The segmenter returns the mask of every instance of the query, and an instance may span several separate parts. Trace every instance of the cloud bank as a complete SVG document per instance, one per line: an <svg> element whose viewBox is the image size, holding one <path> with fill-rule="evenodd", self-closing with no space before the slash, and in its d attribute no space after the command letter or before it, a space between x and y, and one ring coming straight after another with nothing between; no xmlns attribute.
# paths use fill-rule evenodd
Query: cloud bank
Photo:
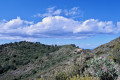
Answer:
<svg viewBox="0 0 120 80"><path fill-rule="evenodd" d="M61 16L47 16L42 19L42 21L36 23L24 20L23 20L19 17L16 18L9 21L4 20L0 21L0 39L4 39L17 40L38 40L40 38L53 38L76 39L81 39L93 36L97 34L116 34L120 32L120 22L118 22L115 24L111 21L101 21L94 19L90 19L83 21L78 21L68 18Z"/></svg>

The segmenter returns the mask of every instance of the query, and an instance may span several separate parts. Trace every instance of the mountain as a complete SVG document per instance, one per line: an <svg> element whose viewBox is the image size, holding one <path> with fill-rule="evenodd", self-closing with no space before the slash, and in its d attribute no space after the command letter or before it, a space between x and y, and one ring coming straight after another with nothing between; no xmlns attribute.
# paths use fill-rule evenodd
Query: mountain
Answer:
<svg viewBox="0 0 120 80"><path fill-rule="evenodd" d="M81 53L85 55L81 58L85 61L81 61L84 62L86 61L84 60L91 56L87 55L86 57L85 52L86 54L91 51L90 50L86 50L82 49L82 52L76 51L79 48L74 45L75 44L59 46L55 45L49 45L41 44L40 42L32 43L34 42L20 41L22 42L18 42L5 44L0 45L0 80L25 80L30 79L41 78L43 76L47 79L51 80L55 79L55 76L60 72L64 70L66 71L70 71L66 69L70 69L73 70L73 67L77 67L74 65L78 65L77 61L79 61L80 55Z"/></svg>

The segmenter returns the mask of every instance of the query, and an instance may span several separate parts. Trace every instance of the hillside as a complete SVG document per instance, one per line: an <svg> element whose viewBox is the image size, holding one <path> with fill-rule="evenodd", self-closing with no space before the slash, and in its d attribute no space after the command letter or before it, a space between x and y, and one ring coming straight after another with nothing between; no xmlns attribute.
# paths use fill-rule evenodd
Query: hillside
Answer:
<svg viewBox="0 0 120 80"><path fill-rule="evenodd" d="M23 41L19 42L4 44L0 45L0 80L45 80L74 80L77 75L83 76L87 76L85 75L89 73L90 79L92 75L92 77L96 79L93 80L100 80L95 78L99 78L102 80L119 80L120 68L120 37L110 42L100 46L92 50L92 51L88 49L80 49L73 44L67 45L58 46L56 45L48 45L42 44L39 42L34 42L36 43ZM105 69L106 68L110 71L111 72L106 72ZM88 75L87 78L88 79L89 79ZM73 78L73 79L71 78L72 76ZM105 67L105 68L101 68L104 67ZM111 75L112 73L112 77Z"/></svg>
<svg viewBox="0 0 120 80"><path fill-rule="evenodd" d="M61 71L66 68L67 70L68 68L67 66L71 67L75 64L75 60L80 57L80 54L76 54L75 55L74 50L78 48L74 45L75 44L59 46L55 45L48 45L42 44L38 42L34 43L30 42L23 41L19 42L18 42L6 44L0 45L0 80L22 80L36 78L36 77L39 78L43 76L48 78L49 77L50 79L50 76L53 77L57 73ZM91 50L84 50L84 53L86 53L90 51ZM52 79L54 78L51 78Z"/></svg>
<svg viewBox="0 0 120 80"><path fill-rule="evenodd" d="M105 55L111 57L117 62L120 64L120 37L118 37L118 38L113 40L108 43L102 45L92 50L92 52L97 54L98 55L104 54Z"/></svg>
<svg viewBox="0 0 120 80"><path fill-rule="evenodd" d="M119 76L117 80L120 80L120 37L117 38L111 41L96 48L92 50L92 53L98 56L104 56L108 58L109 59L113 60L115 63L115 67L118 71Z"/></svg>
<svg viewBox="0 0 120 80"><path fill-rule="evenodd" d="M23 41L19 42L18 42L6 44L0 45L0 76L3 76L5 73L5 75L9 72L17 70L21 68L22 67L26 66L30 66L28 71L34 68L35 66L32 64L35 63L37 61L41 61L38 63L43 63L43 61L49 53L59 50L60 46L52 45L45 45L38 42L34 43L30 42ZM48 67L47 60L46 63L47 64L41 65L45 68L47 68ZM22 73L24 73L21 69L21 71L19 72L23 72L19 74L22 75ZM52 63L50 64L54 64L56 63Z"/></svg>

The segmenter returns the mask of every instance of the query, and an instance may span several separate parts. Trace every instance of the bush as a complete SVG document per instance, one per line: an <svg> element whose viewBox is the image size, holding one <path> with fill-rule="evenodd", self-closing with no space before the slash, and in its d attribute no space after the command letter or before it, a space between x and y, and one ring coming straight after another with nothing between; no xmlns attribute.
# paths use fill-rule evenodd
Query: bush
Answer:
<svg viewBox="0 0 120 80"><path fill-rule="evenodd" d="M17 69L16 66L12 65L10 65L10 69L15 70Z"/></svg>
<svg viewBox="0 0 120 80"><path fill-rule="evenodd" d="M69 77L68 76L66 73L62 72L61 72L57 74L56 73L55 80L65 80Z"/></svg>
<svg viewBox="0 0 120 80"><path fill-rule="evenodd" d="M87 73L84 77L82 76L80 77L79 75L75 76L74 76L71 78L67 78L67 80L101 80L98 78L93 77L95 76L88 76L88 75Z"/></svg>
<svg viewBox="0 0 120 80"><path fill-rule="evenodd" d="M6 64L3 66L3 72L7 72L10 68L10 66Z"/></svg>
<svg viewBox="0 0 120 80"><path fill-rule="evenodd" d="M120 43L116 43L115 47L113 49L112 55L115 62L119 63L120 65Z"/></svg>
<svg viewBox="0 0 120 80"><path fill-rule="evenodd" d="M38 72L35 70L36 69L32 70L32 74L36 74Z"/></svg>
<svg viewBox="0 0 120 80"><path fill-rule="evenodd" d="M88 60L88 66L90 67L90 71L89 69L91 75L93 75L97 77L100 77L101 79L102 80L116 80L118 76L118 72L115 68L115 63L113 61L109 61L106 57L102 58L104 57L100 57L96 58L95 56L95 58L90 60L89 62Z"/></svg>
<svg viewBox="0 0 120 80"><path fill-rule="evenodd" d="M104 53L102 52L104 51L100 50L96 53L96 55L100 55Z"/></svg>

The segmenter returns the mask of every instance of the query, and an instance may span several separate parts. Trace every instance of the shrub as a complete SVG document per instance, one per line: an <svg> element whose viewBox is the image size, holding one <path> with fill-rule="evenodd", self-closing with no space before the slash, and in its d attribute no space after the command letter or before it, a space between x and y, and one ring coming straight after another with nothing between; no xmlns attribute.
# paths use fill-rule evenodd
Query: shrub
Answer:
<svg viewBox="0 0 120 80"><path fill-rule="evenodd" d="M34 69L33 71L32 69L32 74L34 74L38 72Z"/></svg>
<svg viewBox="0 0 120 80"><path fill-rule="evenodd" d="M93 75L97 77L100 77L101 79L102 80L116 80L118 76L118 72L115 68L115 63L113 61L109 61L105 56L104 58L102 57L95 58L97 57L94 58L89 61L88 62L88 66L90 67L90 71L89 69L91 75Z"/></svg>
<svg viewBox="0 0 120 80"><path fill-rule="evenodd" d="M39 78L41 79L34 79L37 80L46 80L43 78Z"/></svg>
<svg viewBox="0 0 120 80"><path fill-rule="evenodd" d="M101 80L98 78L93 77L95 76L88 76L88 75L87 73L84 77L82 76L80 77L79 75L75 76L73 76L72 78L68 78L65 80Z"/></svg>
<svg viewBox="0 0 120 80"><path fill-rule="evenodd" d="M10 68L10 65L5 64L3 67L3 72L7 72Z"/></svg>
<svg viewBox="0 0 120 80"><path fill-rule="evenodd" d="M15 70L17 69L16 66L12 65L10 65L10 69Z"/></svg>
<svg viewBox="0 0 120 80"><path fill-rule="evenodd" d="M95 54L100 55L104 53L102 52L104 51L100 50Z"/></svg>
<svg viewBox="0 0 120 80"><path fill-rule="evenodd" d="M69 77L68 76L66 73L62 72L61 72L57 74L56 73L55 80L65 80Z"/></svg>
<svg viewBox="0 0 120 80"><path fill-rule="evenodd" d="M113 49L112 54L114 61L120 64L120 43L116 43L115 47Z"/></svg>

